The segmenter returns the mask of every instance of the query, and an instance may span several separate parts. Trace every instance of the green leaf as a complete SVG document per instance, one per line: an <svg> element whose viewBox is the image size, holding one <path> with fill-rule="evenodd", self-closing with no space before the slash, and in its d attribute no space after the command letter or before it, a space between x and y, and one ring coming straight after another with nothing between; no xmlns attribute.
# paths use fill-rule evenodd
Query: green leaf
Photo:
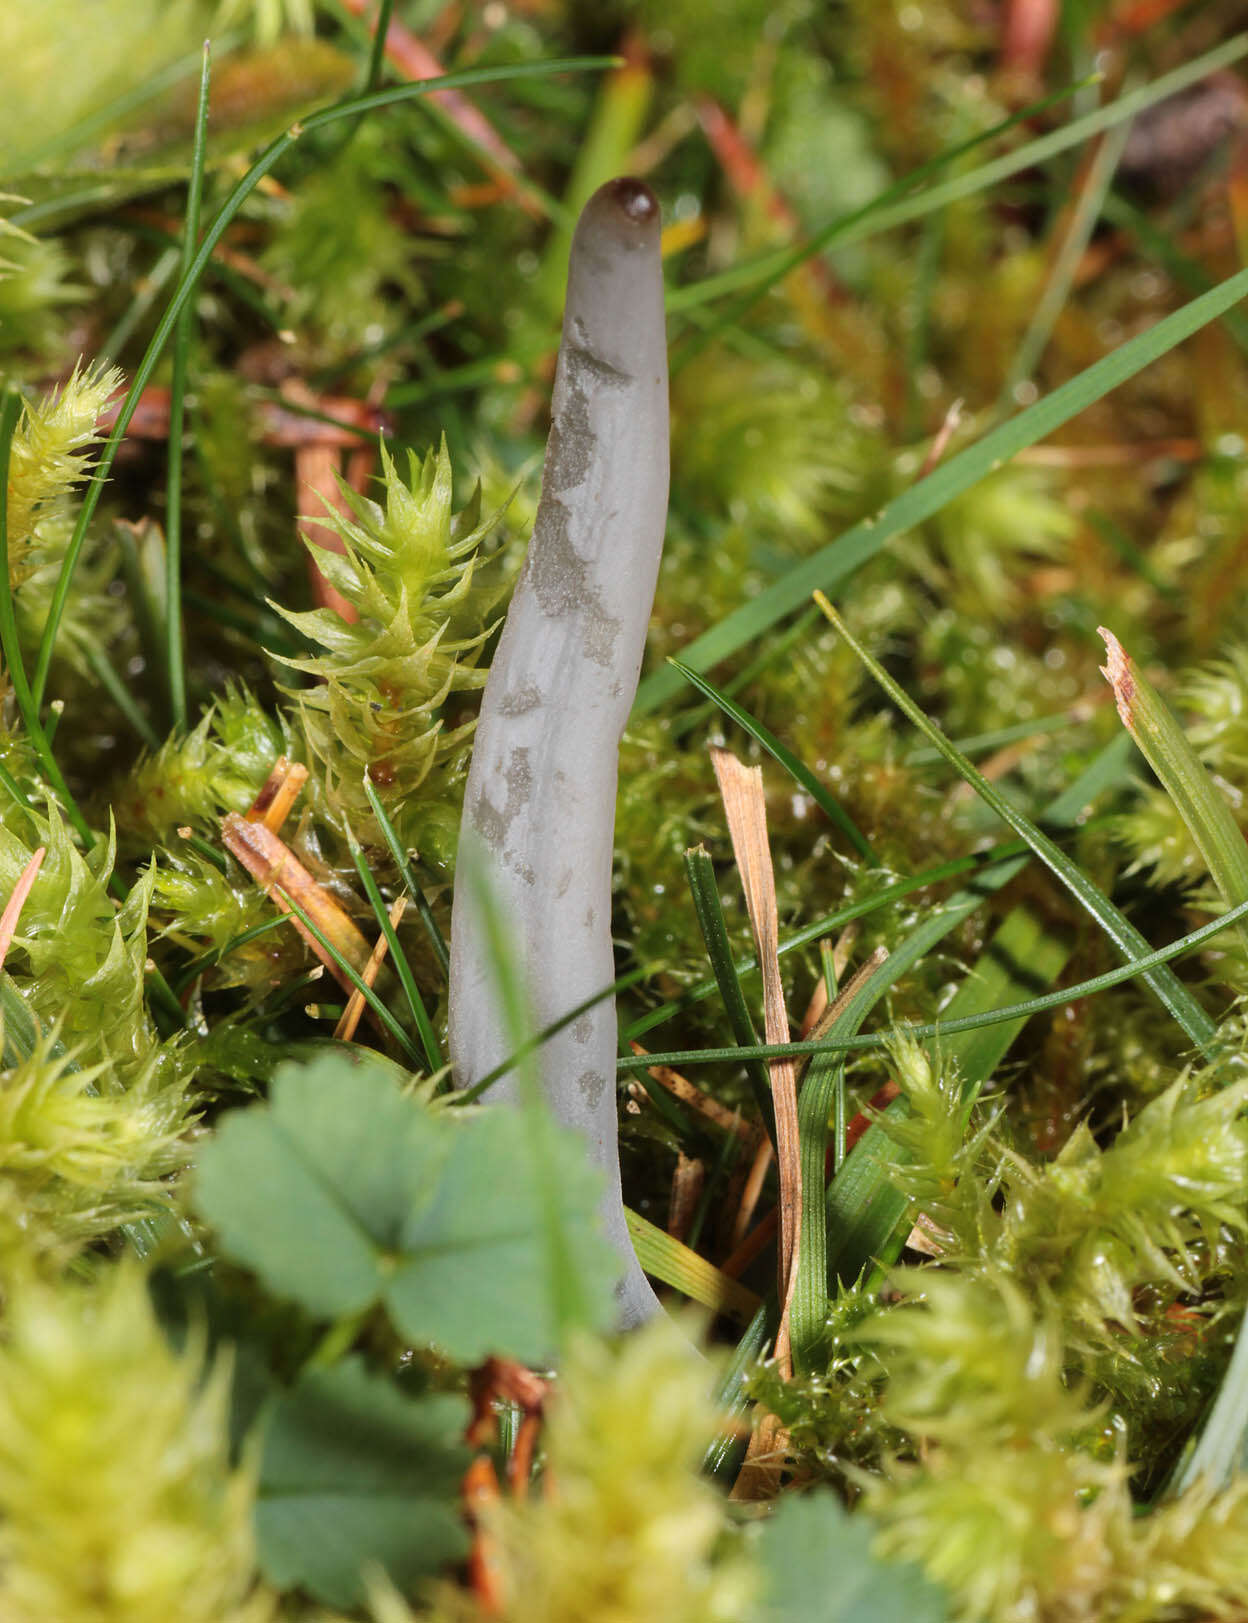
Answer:
<svg viewBox="0 0 1248 1623"><path fill-rule="evenodd" d="M1108 652L1103 672L1114 691L1120 719L1158 777L1191 834L1222 897L1231 909L1248 899L1248 844L1222 791L1194 749L1178 720L1110 630L1099 628ZM1248 947L1248 927L1240 923L1240 939Z"/></svg>
<svg viewBox="0 0 1248 1623"><path fill-rule="evenodd" d="M1149 944L1124 915L1062 850L977 770L853 635L822 593L815 593L817 603L881 688L985 802L1005 823L1018 833L1086 911L1099 923L1124 959L1137 962L1150 954ZM1216 1032L1215 1023L1171 969L1164 967L1143 972L1142 979L1159 1002L1171 1014L1194 1046L1207 1050Z"/></svg>
<svg viewBox="0 0 1248 1623"><path fill-rule="evenodd" d="M400 1264L385 1296L398 1330L414 1342L434 1342L468 1365L498 1353L525 1361L544 1362L574 1326L608 1329L614 1317L613 1286L622 1265L599 1231L600 1178L588 1164L580 1137L557 1126L544 1107L526 1106L519 1111L499 1108L445 1128L453 1146L432 1199L413 1210L402 1231Z"/></svg>
<svg viewBox="0 0 1248 1623"><path fill-rule="evenodd" d="M915 1567L882 1562L872 1555L870 1545L876 1527L864 1514L849 1515L830 1492L786 1496L763 1529L756 1548L763 1581L763 1596L753 1623L884 1623L946 1623L950 1615L945 1594Z"/></svg>
<svg viewBox="0 0 1248 1623"><path fill-rule="evenodd" d="M795 1285L789 1309L793 1361L799 1373L814 1372L826 1343L828 1291L826 1157L829 1119L845 1065L844 1054L827 1053L814 1056L807 1070L799 1098L799 1133L802 1185L802 1213ZM850 985L843 1007L833 1003L828 1022L816 1029L815 1035L852 1036L895 977L885 962L872 966L870 960L861 973L867 978Z"/></svg>
<svg viewBox="0 0 1248 1623"><path fill-rule="evenodd" d="M365 1600L364 1568L381 1565L401 1590L464 1556L469 1543L457 1503L460 1482L472 1456L461 1440L469 1418L469 1404L461 1397L444 1394L408 1398L388 1379L370 1374L355 1357L333 1370L310 1370L271 1409L266 1425L255 1519L259 1565L265 1577L278 1588L301 1587L328 1606L347 1607Z"/></svg>
<svg viewBox="0 0 1248 1623"><path fill-rule="evenodd" d="M758 637L779 620L804 605L814 588L833 591L899 534L928 519L1020 451L1039 442L1248 296L1248 270L1241 271L1161 320L938 467L871 518L866 518L811 556L796 563L779 578L683 648L681 662L704 672ZM680 689L681 676L670 664L650 674L640 686L633 711L634 720L653 711Z"/></svg>
<svg viewBox="0 0 1248 1623"><path fill-rule="evenodd" d="M809 794L835 827L839 828L865 861L878 866L878 861L870 845L850 817L809 768L760 721L699 673L672 657L668 662L709 699L731 720L735 722L769 752L803 790Z"/></svg>
<svg viewBox="0 0 1248 1623"><path fill-rule="evenodd" d="M612 1317L612 1287L619 1264L597 1226L599 1184L578 1137L556 1126L543 1107L435 1115L398 1092L387 1073L331 1054L302 1069L286 1065L274 1077L270 1102L228 1114L201 1156L195 1188L195 1208L218 1232L224 1253L254 1270L275 1294L292 1298L319 1317L341 1319L383 1302L402 1336L472 1365L493 1354L535 1361L548 1358L573 1326L605 1327Z"/></svg>

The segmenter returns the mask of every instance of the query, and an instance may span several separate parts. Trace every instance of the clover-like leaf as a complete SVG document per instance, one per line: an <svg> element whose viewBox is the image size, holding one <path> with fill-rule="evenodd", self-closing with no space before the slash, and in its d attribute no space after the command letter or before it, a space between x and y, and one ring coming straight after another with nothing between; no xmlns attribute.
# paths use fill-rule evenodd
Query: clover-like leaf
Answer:
<svg viewBox="0 0 1248 1623"><path fill-rule="evenodd" d="M384 1302L402 1336L472 1365L493 1353L536 1362L552 1355L570 1328L608 1325L619 1264L598 1227L599 1182L577 1137L557 1126L543 1107L435 1115L401 1094L383 1070L329 1055L302 1069L287 1065L275 1075L269 1102L229 1114L201 1154L194 1195L197 1211L217 1230L223 1252L255 1271L275 1294L292 1298L318 1317L339 1318Z"/></svg>
<svg viewBox="0 0 1248 1623"><path fill-rule="evenodd" d="M335 1607L349 1607L365 1599L364 1568L380 1565L401 1590L464 1556L469 1541L457 1503L460 1483L471 1457L461 1438L470 1414L467 1400L443 1393L408 1398L387 1378L370 1374L359 1359L351 1358L335 1369L311 1369L272 1407L266 1427L255 1516L259 1562L266 1577L278 1588L302 1587L319 1600Z"/></svg>
<svg viewBox="0 0 1248 1623"><path fill-rule="evenodd" d="M927 1579L917 1567L878 1560L870 1551L875 1524L863 1514L849 1515L829 1492L786 1497L762 1530L757 1549L763 1584L762 1600L753 1623L790 1623L797 1618L806 1623L948 1623L950 1613L944 1593Z"/></svg>

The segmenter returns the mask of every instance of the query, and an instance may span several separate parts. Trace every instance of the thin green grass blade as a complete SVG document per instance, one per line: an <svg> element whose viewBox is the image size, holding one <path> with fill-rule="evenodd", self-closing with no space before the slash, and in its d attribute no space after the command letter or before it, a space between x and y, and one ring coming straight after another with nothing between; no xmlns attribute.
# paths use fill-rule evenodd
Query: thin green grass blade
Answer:
<svg viewBox="0 0 1248 1623"><path fill-rule="evenodd" d="M1081 718L1071 710L1067 710L952 740L956 747L969 757L993 751L1015 742L1059 731L1068 731L1079 725ZM939 752L932 747L916 746L905 751L902 759L909 767L930 764L941 759Z"/></svg>
<svg viewBox="0 0 1248 1623"><path fill-rule="evenodd" d="M617 1070L627 1071L651 1064L685 1068L701 1064L807 1056L827 1051L862 1051L886 1048L896 1035L917 1039L942 1038L1005 1022L1025 1020L1036 1013L1066 1005L1141 976L1204 945L1248 916L1248 901L1173 942L1105 973L1049 994L969 1016L926 1023L900 1023L881 1034L757 1046L752 1048L707 1048L692 1050L656 1051L645 1056L618 1059ZM921 929L943 924L950 909L945 909ZM948 924L928 942L929 947L953 926ZM966 911L972 911L975 904L966 904ZM955 924L966 913L962 912L954 920Z"/></svg>
<svg viewBox="0 0 1248 1623"><path fill-rule="evenodd" d="M343 972L359 992L384 1026L389 1031L414 1067L419 1068L422 1057L399 1022L374 991L328 939L297 901L280 884L272 887L326 953Z"/></svg>
<svg viewBox="0 0 1248 1623"><path fill-rule="evenodd" d="M446 1063L428 1014L418 991L408 959L399 942L398 936L362 850L353 836L349 836L349 846L353 860L381 930L387 941L391 959L407 1000L431 1072L439 1071Z"/></svg>
<svg viewBox="0 0 1248 1623"><path fill-rule="evenodd" d="M764 725L701 674L673 658L668 661L695 687L709 699L729 718L756 740L789 774L798 785L812 798L833 824L842 832L862 858L875 866L878 861L869 843L846 812L806 766Z"/></svg>
<svg viewBox="0 0 1248 1623"><path fill-rule="evenodd" d="M820 918L781 940L778 951L783 956L804 946L824 935L907 896L948 879L976 873L985 873L997 864L1027 854L1026 842L1008 841L965 857L953 859L896 882L870 895ZM623 1031L625 1040L638 1039L648 1031L668 1021L717 991L717 982L710 980L699 983L679 998L670 1000L641 1016ZM735 961L734 967L738 978L757 971L757 960L750 954Z"/></svg>
<svg viewBox="0 0 1248 1623"><path fill-rule="evenodd" d="M265 935L291 922L289 915L280 913L237 934L221 945L198 955L185 965L174 984L174 992L179 995L187 989L197 976L230 956L232 952Z"/></svg>
<svg viewBox="0 0 1248 1623"><path fill-rule="evenodd" d="M724 1274L707 1260L627 1206L625 1214L630 1239L645 1273L675 1289L690 1300L747 1325L759 1308L759 1297L738 1281Z"/></svg>
<svg viewBox="0 0 1248 1623"><path fill-rule="evenodd" d="M774 1334L777 1306L773 1293L756 1311L724 1370L715 1390L716 1407L722 1416L721 1428L703 1456L703 1473L727 1486L735 1477L745 1445L742 1433L749 1402L744 1393L745 1382L770 1337Z"/></svg>
<svg viewBox="0 0 1248 1623"><path fill-rule="evenodd" d="M703 846L685 851L686 875L694 908L723 1005L736 1041L747 1048L757 1045L758 1038L734 963L712 860ZM767 1068L761 1061L747 1062L747 1070L756 1107L775 1147L775 1123L770 1078Z"/></svg>
<svg viewBox="0 0 1248 1623"><path fill-rule="evenodd" d="M1102 671L1114 690L1120 719L1159 779L1190 832L1223 899L1232 907L1248 899L1248 845L1229 805L1164 700L1130 658L1113 633L1101 627L1107 650L1107 662ZM1248 948L1248 927L1240 926L1241 941Z"/></svg>
<svg viewBox="0 0 1248 1623"><path fill-rule="evenodd" d="M801 644L819 621L818 611L812 608L797 617L787 629L767 639L760 653L723 685L720 691L730 697L753 682L760 673L784 657L792 646ZM671 736L675 741L681 739L690 732L702 727L715 713L718 705L708 700L705 704L694 706L683 712L672 721Z"/></svg>
<svg viewBox="0 0 1248 1623"><path fill-rule="evenodd" d="M366 771L362 781L364 792L400 875L412 899L444 976L449 973L449 950L422 889L416 880L408 857Z"/></svg>
<svg viewBox="0 0 1248 1623"><path fill-rule="evenodd" d="M880 686L992 810L1020 836L1102 928L1124 958L1133 961L1146 957L1151 949L1142 935L1055 843L1024 815L960 753L850 632L826 598L816 592L821 608L852 648ZM1145 971L1143 980L1197 1048L1206 1049L1215 1035L1216 1025L1167 965Z"/></svg>
<svg viewBox="0 0 1248 1623"><path fill-rule="evenodd" d="M182 550L182 481L186 390L194 322L194 304L188 297L174 328L167 451L166 576L164 628L166 636L165 669L171 726L178 734L187 730L186 682L181 600ZM204 173L211 67L211 44L204 42L179 274L185 281L194 257L198 235Z"/></svg>
<svg viewBox="0 0 1248 1623"><path fill-rule="evenodd" d="M870 235L876 218L913 195L915 189L973 151L1007 133L1011 129L1046 112L1097 81L1098 75L1064 88L1023 109L990 128L936 155L848 214L836 218L799 246L773 253L746 265L704 279L669 296L669 310L691 312L718 296L746 287L748 292L697 338L682 348L673 365L674 373L718 336L744 319L755 303L793 271L817 253Z"/></svg>
<svg viewBox="0 0 1248 1623"><path fill-rule="evenodd" d="M687 646L680 655L683 663L703 672L756 638L778 620L804 604L814 590L832 591L897 535L921 523L1022 450L1044 438L1248 296L1248 270L1242 270L1168 316L1000 426L914 484L872 518L861 521L823 549L789 569L784 575ZM633 716L648 714L678 691L682 677L668 666L652 673L640 686Z"/></svg>
<svg viewBox="0 0 1248 1623"><path fill-rule="evenodd" d="M780 250L669 295L668 310L679 311L745 287L772 286L809 256L832 245L845 246L876 233L915 220L1021 173L1136 116L1248 54L1248 34L1242 34L1171 72L985 165L913 196L906 196L919 181L970 149L971 142L942 155L916 170L851 216L835 220L798 249ZM1011 123L1033 116L1028 108L972 143L1003 133ZM1058 101L1086 86L1087 81L1056 94Z"/></svg>
<svg viewBox="0 0 1248 1623"><path fill-rule="evenodd" d="M573 1008L541 1031L526 1038L523 1049L518 1049L471 1088L463 1091L458 1097L464 1104L475 1101L523 1058L539 1049L547 1040L604 1000L615 996L618 991L636 983L645 977L647 970L639 968L630 972ZM655 1061L647 1055L637 1058L637 1068L644 1072ZM651 1095L660 1105L669 1098L663 1090L659 1089ZM729 1057L736 1058L736 1050L728 1050ZM643 1076L649 1092L649 1081ZM680 1119L678 1114L672 1120Z"/></svg>
<svg viewBox="0 0 1248 1623"><path fill-rule="evenodd" d="M32 683L36 706L41 704L58 631L84 540L121 441L183 309L187 305L222 236L256 186L305 134L351 118L407 102L440 90L460 89L558 73L602 70L615 64L614 57L584 57L478 68L387 89L342 101L308 116L271 141L244 176L238 181L216 214L158 324L139 365L81 505L53 593Z"/></svg>
<svg viewBox="0 0 1248 1623"><path fill-rule="evenodd" d="M103 647L95 643L88 643L83 650L83 656L98 683L149 751L155 754L161 748L161 740L109 659Z"/></svg>
<svg viewBox="0 0 1248 1623"><path fill-rule="evenodd" d="M1030 379L1046 348L1057 321L1066 304L1079 265L1100 216L1131 127L1125 121L1107 132L1094 158L1065 237L1003 385L999 409L1008 409L1013 405L1018 387Z"/></svg>
<svg viewBox="0 0 1248 1623"><path fill-rule="evenodd" d="M813 1374L826 1347L828 1294L827 1211L827 1157L829 1121L837 1094L843 1082L844 1056L824 1053L811 1061L802 1084L798 1105L802 1211L796 1276L789 1306L789 1331L795 1372ZM850 987L845 1004L833 1013L826 1030L827 1036L853 1037L891 979L881 974L882 963L855 989Z"/></svg>

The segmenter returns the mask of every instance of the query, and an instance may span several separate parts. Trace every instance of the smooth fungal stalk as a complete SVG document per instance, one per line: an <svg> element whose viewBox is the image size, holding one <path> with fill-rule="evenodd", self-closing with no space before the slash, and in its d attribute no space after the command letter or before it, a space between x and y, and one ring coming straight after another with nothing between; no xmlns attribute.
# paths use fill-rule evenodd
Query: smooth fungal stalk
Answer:
<svg viewBox="0 0 1248 1623"><path fill-rule="evenodd" d="M666 522L669 477L667 363L657 200L641 181L617 178L594 194L581 215L573 240L541 498L530 548L485 689L465 798L460 851L483 872L522 964L536 1027L544 1030L615 979L611 932L611 883L619 742L636 690ZM615 1078L617 1023L614 1001L606 998L545 1043L539 1055L544 1091L557 1118L582 1134L607 1181L603 1221L626 1266L619 1292L621 1324L632 1325L657 1312L657 1301L632 1252L621 1199ZM489 970L482 918L463 886L456 887L451 946L450 1047L457 1084L470 1087L509 1058L512 1047ZM515 1100L515 1085L505 1076L488 1097Z"/></svg>

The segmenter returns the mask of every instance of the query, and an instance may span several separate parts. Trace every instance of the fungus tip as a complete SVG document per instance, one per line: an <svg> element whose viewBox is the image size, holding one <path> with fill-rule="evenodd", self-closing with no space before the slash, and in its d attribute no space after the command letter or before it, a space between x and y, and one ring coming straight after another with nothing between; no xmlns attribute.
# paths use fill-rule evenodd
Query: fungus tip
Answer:
<svg viewBox="0 0 1248 1623"><path fill-rule="evenodd" d="M639 225L647 224L659 217L659 204L653 192L645 182L633 177L620 177L608 183L603 189L622 214Z"/></svg>

